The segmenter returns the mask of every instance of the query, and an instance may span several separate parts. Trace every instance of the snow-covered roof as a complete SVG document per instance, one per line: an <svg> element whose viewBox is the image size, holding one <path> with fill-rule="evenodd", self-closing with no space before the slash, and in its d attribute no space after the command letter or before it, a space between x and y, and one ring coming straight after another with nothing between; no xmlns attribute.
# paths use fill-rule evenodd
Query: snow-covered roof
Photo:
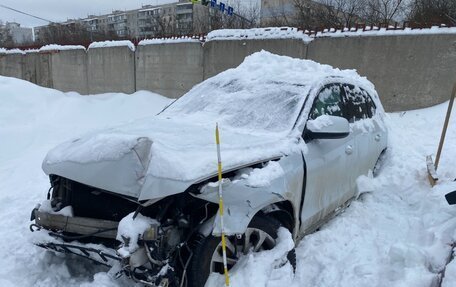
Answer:
<svg viewBox="0 0 456 287"><path fill-rule="evenodd" d="M88 49L98 48L113 47L117 47L126 46L130 48L130 50L135 51L135 47L133 43L131 41L127 40L123 40L119 41L110 41L94 42L89 45Z"/></svg>
<svg viewBox="0 0 456 287"><path fill-rule="evenodd" d="M302 30L298 30L297 28L287 27L272 27L268 28L264 28L242 29L226 29L216 30L209 33L207 37L206 41L219 40L230 40L253 39L299 39L308 42L312 41L312 38L305 34Z"/></svg>

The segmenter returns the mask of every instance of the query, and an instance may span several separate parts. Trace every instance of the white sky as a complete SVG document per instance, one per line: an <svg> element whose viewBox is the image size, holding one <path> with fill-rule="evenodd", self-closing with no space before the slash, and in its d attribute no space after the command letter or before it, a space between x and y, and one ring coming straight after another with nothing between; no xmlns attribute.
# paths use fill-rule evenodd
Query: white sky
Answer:
<svg viewBox="0 0 456 287"><path fill-rule="evenodd" d="M90 14L97 15L110 13L114 10L122 10L139 8L143 5L156 5L166 3L179 2L176 0L116 0L112 1L108 0L0 0L0 4L52 21L57 22L61 22L73 18L82 18L86 17ZM40 20L0 7L0 20L4 22L17 22L26 27L31 27L48 24L47 22ZM243 2L260 1L258 0L240 0ZM233 0L226 0L223 2L232 2Z"/></svg>

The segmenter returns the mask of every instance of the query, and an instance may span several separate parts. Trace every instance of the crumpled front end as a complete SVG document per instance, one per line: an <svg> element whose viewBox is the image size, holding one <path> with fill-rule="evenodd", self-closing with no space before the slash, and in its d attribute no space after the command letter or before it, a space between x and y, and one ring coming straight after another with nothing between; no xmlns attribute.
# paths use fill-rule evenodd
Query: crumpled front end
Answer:
<svg viewBox="0 0 456 287"><path fill-rule="evenodd" d="M148 167L150 160L150 153L152 142L148 137L114 136L113 134L105 135L104 134L75 140L61 144L49 152L43 162L42 167L46 174L51 175L57 175L98 188L123 195L135 198L139 197L141 189Z"/></svg>

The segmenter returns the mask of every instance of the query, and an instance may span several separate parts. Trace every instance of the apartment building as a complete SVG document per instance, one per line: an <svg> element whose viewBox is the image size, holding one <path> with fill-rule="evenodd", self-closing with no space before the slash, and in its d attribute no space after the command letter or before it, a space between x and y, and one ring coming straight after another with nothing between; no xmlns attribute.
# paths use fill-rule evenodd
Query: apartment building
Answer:
<svg viewBox="0 0 456 287"><path fill-rule="evenodd" d="M0 30L4 30L11 38L14 44L22 44L31 43L33 40L33 32L32 28L21 27L19 23L13 22L7 22L4 24L0 24Z"/></svg>
<svg viewBox="0 0 456 287"><path fill-rule="evenodd" d="M127 37L132 37L143 38L170 35L185 35L194 32L198 33L203 32L204 28L208 25L209 8L198 3L192 3L187 0L179 0L178 2L156 6L152 5L144 5L139 9L123 11L117 10L109 14L97 16L91 15L84 19L72 19L59 24L64 26L79 25L88 31L94 33L112 33L120 38ZM48 25L35 27L35 40L40 41L40 34L50 26Z"/></svg>

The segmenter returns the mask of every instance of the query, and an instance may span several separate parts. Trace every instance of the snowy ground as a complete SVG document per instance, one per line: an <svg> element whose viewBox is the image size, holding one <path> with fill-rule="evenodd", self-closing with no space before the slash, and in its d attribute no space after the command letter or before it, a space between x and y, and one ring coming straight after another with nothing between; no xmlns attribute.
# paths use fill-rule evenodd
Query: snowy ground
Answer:
<svg viewBox="0 0 456 287"><path fill-rule="evenodd" d="M436 187L430 188L426 178L425 155L435 153L446 109L445 104L427 109L390 114L388 118L390 137L388 156L380 175L369 182L376 191L364 194L343 213L324 226L321 230L306 237L297 246L297 273L294 277L289 264L274 270L280 251L286 249L290 239L286 234L281 234L279 246L274 250L246 256L237 267L232 277L232 286L430 286L438 281L438 273L442 271L451 252L451 244L456 238L456 206L448 206L444 198L444 194L456 189L456 167L454 161L456 154L456 114L453 115L439 170L441 180ZM115 281L108 276L106 269L78 259L61 256L46 252L30 244L29 220L31 208L44 199L48 186L48 179L41 170L41 161L49 149L59 143L78 134L154 114L170 101L166 98L147 92L138 92L132 95L108 94L87 97L38 87L30 83L0 76L0 286L132 286L131 282L124 279ZM456 263L451 263L447 268L443 286L456 286Z"/></svg>

